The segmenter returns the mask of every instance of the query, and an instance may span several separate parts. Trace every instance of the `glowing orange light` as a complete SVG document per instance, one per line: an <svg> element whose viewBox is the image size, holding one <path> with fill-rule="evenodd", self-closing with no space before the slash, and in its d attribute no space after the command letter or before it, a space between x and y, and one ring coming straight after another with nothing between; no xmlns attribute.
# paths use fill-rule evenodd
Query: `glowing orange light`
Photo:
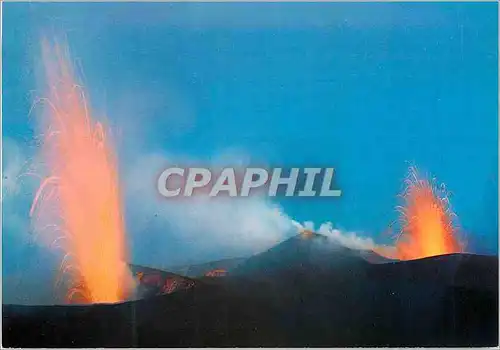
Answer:
<svg viewBox="0 0 500 350"><path fill-rule="evenodd" d="M225 269L216 269L209 271L204 275L207 277L219 277L226 276L227 272Z"/></svg>
<svg viewBox="0 0 500 350"><path fill-rule="evenodd" d="M116 159L108 138L102 125L93 121L89 113L83 89L76 82L67 53L63 53L58 45L52 46L45 42L43 46L43 62L50 91L49 97L36 101L48 106L43 119L44 137L43 154L49 173L36 194L31 211L37 228L41 216L51 223L44 227L54 227L58 234L56 241L66 254L61 265L61 272L71 275L72 285L67 294L67 299L90 303L117 302L126 298L132 287L133 281L125 261L126 257L125 231L121 205Z"/></svg>
<svg viewBox="0 0 500 350"><path fill-rule="evenodd" d="M313 235L315 233L311 230L305 229L301 230L300 232L304 237L308 237Z"/></svg>
<svg viewBox="0 0 500 350"><path fill-rule="evenodd" d="M400 208L402 228L394 249L385 249L378 252L383 255L391 257L395 257L402 260L409 260L432 256L461 252L463 249L462 245L457 236L457 229L455 228L452 220L454 215L449 207L448 200L446 194L442 197L439 196L439 191L426 180L419 179L417 172L415 168L411 168L409 177L406 182L407 186L403 195L404 201L404 206Z"/></svg>

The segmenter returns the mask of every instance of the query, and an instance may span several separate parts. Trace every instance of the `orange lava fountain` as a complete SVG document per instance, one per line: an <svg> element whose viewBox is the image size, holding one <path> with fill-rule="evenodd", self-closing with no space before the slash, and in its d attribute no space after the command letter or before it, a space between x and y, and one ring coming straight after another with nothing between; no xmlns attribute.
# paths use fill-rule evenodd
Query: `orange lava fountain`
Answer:
<svg viewBox="0 0 500 350"><path fill-rule="evenodd" d="M415 168L410 168L410 175L406 181L407 187L403 194L404 202L404 207L400 208L402 228L397 242L392 252L378 252L384 255L402 260L409 260L446 254L462 252L463 248L457 236L457 229L454 227L453 220L454 215L450 209L447 196L439 197L439 191L427 180L419 179L418 174Z"/></svg>
<svg viewBox="0 0 500 350"><path fill-rule="evenodd" d="M47 80L50 87L50 97L37 100L36 105L42 103L48 107L44 116L44 132L43 156L48 168L49 174L42 182L35 196L30 214L34 217L37 230L52 228L58 237L53 241L53 245L59 245L66 254L61 265L61 271L64 275L69 274L72 286L66 295L69 302L76 301L86 303L109 303L123 301L132 290L133 281L126 263L126 252L125 231L121 205L116 158L102 124L93 121L89 113L83 89L76 82L69 56L57 45L53 47L44 42L43 49L43 60ZM40 229L40 218L50 223Z"/></svg>

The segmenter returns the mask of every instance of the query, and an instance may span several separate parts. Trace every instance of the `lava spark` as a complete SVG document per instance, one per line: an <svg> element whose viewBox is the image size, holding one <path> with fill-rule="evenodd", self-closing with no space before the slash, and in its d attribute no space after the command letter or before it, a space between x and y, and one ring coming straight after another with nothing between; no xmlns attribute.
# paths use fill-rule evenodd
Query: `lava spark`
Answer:
<svg viewBox="0 0 500 350"><path fill-rule="evenodd" d="M61 266L61 273L69 273L72 285L67 294L68 299L88 303L116 302L124 300L132 287L132 279L125 262L126 256L125 232L115 154L102 124L95 122L89 112L83 88L77 84L68 55L57 45L53 46L43 42L43 62L50 91L48 98L39 99L35 105L44 104L45 108L41 120L44 131L44 141L42 149L42 155L49 172L35 196L31 212L36 230L42 231L41 222L49 223L43 228L53 228L58 237L54 241L66 252Z"/></svg>
<svg viewBox="0 0 500 350"><path fill-rule="evenodd" d="M411 168L409 176L406 181L406 188L403 194L404 205L399 208L400 213L401 229L398 239L392 252L379 252L384 255L404 260L409 260L439 255L462 252L463 246L458 237L458 231L453 220L455 216L449 205L448 194L441 188L432 185L428 180L419 178L416 168Z"/></svg>

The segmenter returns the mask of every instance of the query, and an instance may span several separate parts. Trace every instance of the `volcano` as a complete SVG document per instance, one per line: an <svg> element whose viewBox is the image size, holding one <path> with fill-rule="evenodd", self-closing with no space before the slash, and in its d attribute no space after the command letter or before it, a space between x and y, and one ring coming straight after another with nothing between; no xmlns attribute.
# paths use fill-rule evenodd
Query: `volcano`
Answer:
<svg viewBox="0 0 500 350"><path fill-rule="evenodd" d="M361 251L348 248L344 246L324 235L313 232L307 232L295 236L279 244L267 251L251 257L244 262L238 265L233 271L233 275L266 275L285 270L310 274L338 269L346 269L351 271L364 266L371 261L386 262L393 261L377 254L371 251Z"/></svg>
<svg viewBox="0 0 500 350"><path fill-rule="evenodd" d="M240 262L223 277L182 278L193 282L189 288L180 288L170 293L146 296L142 299L115 304L72 306L33 306L3 305L3 346L13 347L278 347L445 346L498 346L498 257L469 254L453 254L408 261L379 260L375 255L346 248L324 236L315 233L297 235L266 251ZM212 261L210 268L223 268Z"/></svg>

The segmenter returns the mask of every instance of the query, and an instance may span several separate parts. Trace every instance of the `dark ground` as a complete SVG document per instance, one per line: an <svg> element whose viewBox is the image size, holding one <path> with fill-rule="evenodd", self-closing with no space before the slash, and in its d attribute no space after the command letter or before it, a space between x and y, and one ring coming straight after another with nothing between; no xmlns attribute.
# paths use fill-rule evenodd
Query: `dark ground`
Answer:
<svg viewBox="0 0 500 350"><path fill-rule="evenodd" d="M233 269L228 277L197 279L192 287L169 294L115 305L71 306L3 306L3 347L268 347L415 346L498 346L498 257L457 254L405 262L369 263L356 252L331 243L318 234L307 238L297 236L263 253L250 258Z"/></svg>

